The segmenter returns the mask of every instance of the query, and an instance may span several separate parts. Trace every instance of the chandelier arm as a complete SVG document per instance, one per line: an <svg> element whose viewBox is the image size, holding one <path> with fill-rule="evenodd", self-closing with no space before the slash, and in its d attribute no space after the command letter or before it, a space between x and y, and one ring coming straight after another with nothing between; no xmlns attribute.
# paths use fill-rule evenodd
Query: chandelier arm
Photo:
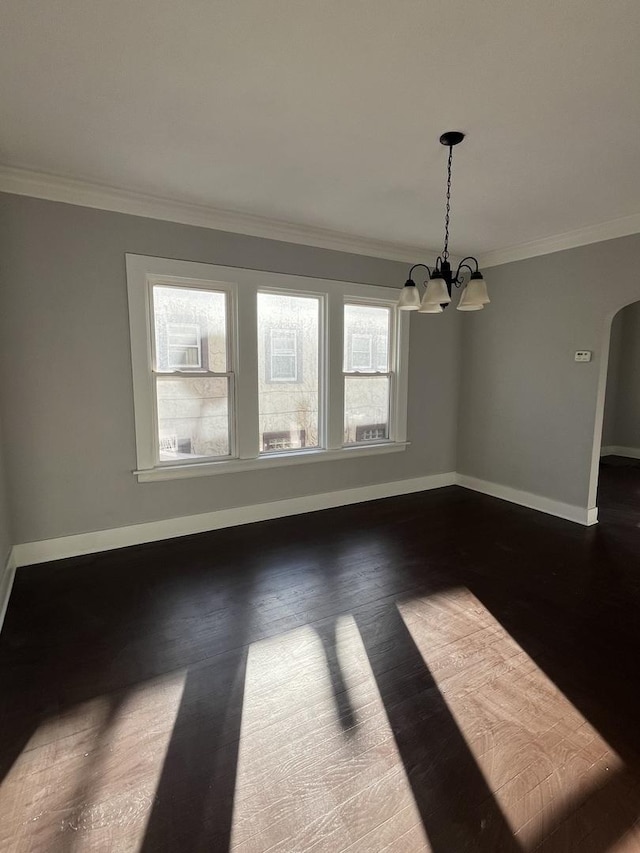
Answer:
<svg viewBox="0 0 640 853"><path fill-rule="evenodd" d="M431 276L431 270L426 264L422 263L415 263L411 268L409 272L408 278L411 279L414 270L419 267L424 267L428 271L430 278Z"/></svg>
<svg viewBox="0 0 640 853"><path fill-rule="evenodd" d="M475 265L475 272L479 272L479 267L478 260L473 256L465 256L460 262L458 268L459 270L462 265L469 266L464 262L468 261L472 261ZM471 273L473 271L470 269Z"/></svg>
<svg viewBox="0 0 640 853"><path fill-rule="evenodd" d="M466 268L471 275L473 272L472 268L467 264L461 261L456 271L455 275L453 279L453 283L458 287L462 286L464 280L461 276L461 269Z"/></svg>

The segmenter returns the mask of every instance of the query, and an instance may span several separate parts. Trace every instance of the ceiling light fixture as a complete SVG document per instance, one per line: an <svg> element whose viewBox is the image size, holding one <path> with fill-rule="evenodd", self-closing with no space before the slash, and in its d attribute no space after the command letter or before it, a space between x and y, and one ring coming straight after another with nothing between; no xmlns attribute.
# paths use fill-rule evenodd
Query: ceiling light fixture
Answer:
<svg viewBox="0 0 640 853"><path fill-rule="evenodd" d="M465 285L456 309L462 311L474 311L483 309L490 301L487 292L486 284L478 267L478 260L470 255L462 259L454 274L449 261L449 239L451 176L453 148L464 139L465 134L458 131L450 131L441 135L440 143L449 148L447 171L447 181L444 248L442 254L437 258L433 271L425 264L417 263L411 269L407 280L401 292L398 306L400 310L439 314L444 310L451 301L452 286L459 288ZM422 300L419 291L412 277L414 269L424 267L430 274ZM465 281L465 269L469 274L469 279ZM472 262L476 266L474 271L468 262Z"/></svg>

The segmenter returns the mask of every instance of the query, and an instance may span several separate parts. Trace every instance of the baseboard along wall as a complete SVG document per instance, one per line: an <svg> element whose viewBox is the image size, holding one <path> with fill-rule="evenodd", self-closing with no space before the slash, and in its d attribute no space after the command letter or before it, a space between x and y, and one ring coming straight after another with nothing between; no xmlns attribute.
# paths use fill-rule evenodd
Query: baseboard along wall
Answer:
<svg viewBox="0 0 640 853"><path fill-rule="evenodd" d="M13 547L8 555L4 566L0 575L0 632L1 632L15 576L17 566L15 556L15 550Z"/></svg>
<svg viewBox="0 0 640 853"><path fill-rule="evenodd" d="M590 526L597 523L597 507L586 508L557 501L535 494L465 475L458 474L456 478L457 485L529 508L586 526Z"/></svg>
<svg viewBox="0 0 640 853"><path fill-rule="evenodd" d="M18 566L27 565L187 535L357 503L448 486L456 484L456 474L452 472L383 483L328 493L324 493L176 518L16 545L15 549Z"/></svg>
<svg viewBox="0 0 640 853"><path fill-rule="evenodd" d="M603 446L601 449L600 456L603 457L613 455L621 456L636 459L640 459L640 448L620 446L610 445L612 446Z"/></svg>
<svg viewBox="0 0 640 853"><path fill-rule="evenodd" d="M19 567L203 532L362 502L456 485L584 525L591 525L597 523L597 508L586 508L570 505L509 487L452 472L446 472L412 479L382 483L356 488L187 516L15 545L12 554L13 565Z"/></svg>

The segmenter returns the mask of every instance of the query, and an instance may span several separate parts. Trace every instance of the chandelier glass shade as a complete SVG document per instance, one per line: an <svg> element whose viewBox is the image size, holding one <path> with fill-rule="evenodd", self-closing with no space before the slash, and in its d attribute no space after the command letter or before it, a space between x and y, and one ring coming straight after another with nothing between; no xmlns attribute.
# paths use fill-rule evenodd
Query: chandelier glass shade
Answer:
<svg viewBox="0 0 640 853"><path fill-rule="evenodd" d="M444 248L442 254L438 256L433 269L422 263L415 264L411 269L406 282L400 294L398 309L406 311L417 311L421 313L441 313L452 300L452 287L463 288L457 309L461 311L474 311L481 310L490 302L485 281L479 269L477 259L469 255L462 259L454 273L449 260L449 235L452 161L453 147L464 139L464 134L458 131L443 133L440 139L441 143L449 148L447 171L447 181ZM427 269L428 279L424 281L425 291L422 297L413 277L414 270L420 267Z"/></svg>

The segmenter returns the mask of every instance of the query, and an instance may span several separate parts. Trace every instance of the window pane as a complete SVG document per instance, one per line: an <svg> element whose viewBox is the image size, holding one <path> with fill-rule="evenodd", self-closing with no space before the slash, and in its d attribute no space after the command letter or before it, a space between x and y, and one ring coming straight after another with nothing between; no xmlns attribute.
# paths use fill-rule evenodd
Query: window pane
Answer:
<svg viewBox="0 0 640 853"><path fill-rule="evenodd" d="M345 378L345 443L386 440L389 436L389 393L390 379L385 376L347 376Z"/></svg>
<svg viewBox="0 0 640 853"><path fill-rule="evenodd" d="M350 304L346 304L344 311L344 372L358 371L363 372L389 372L389 336L391 309L385 307Z"/></svg>
<svg viewBox="0 0 640 853"><path fill-rule="evenodd" d="M261 452L269 452L318 446L319 354L319 320L320 306L318 298L259 293L258 298L259 422Z"/></svg>
<svg viewBox="0 0 640 853"><path fill-rule="evenodd" d="M229 423L228 378L201 378L156 376L159 452L160 461L181 460L203 457L228 456L230 452L229 433Z"/></svg>
<svg viewBox="0 0 640 853"><path fill-rule="evenodd" d="M226 294L221 292L155 285L153 289L156 369L160 372L178 369L191 370L208 370L214 372L227 372Z"/></svg>

